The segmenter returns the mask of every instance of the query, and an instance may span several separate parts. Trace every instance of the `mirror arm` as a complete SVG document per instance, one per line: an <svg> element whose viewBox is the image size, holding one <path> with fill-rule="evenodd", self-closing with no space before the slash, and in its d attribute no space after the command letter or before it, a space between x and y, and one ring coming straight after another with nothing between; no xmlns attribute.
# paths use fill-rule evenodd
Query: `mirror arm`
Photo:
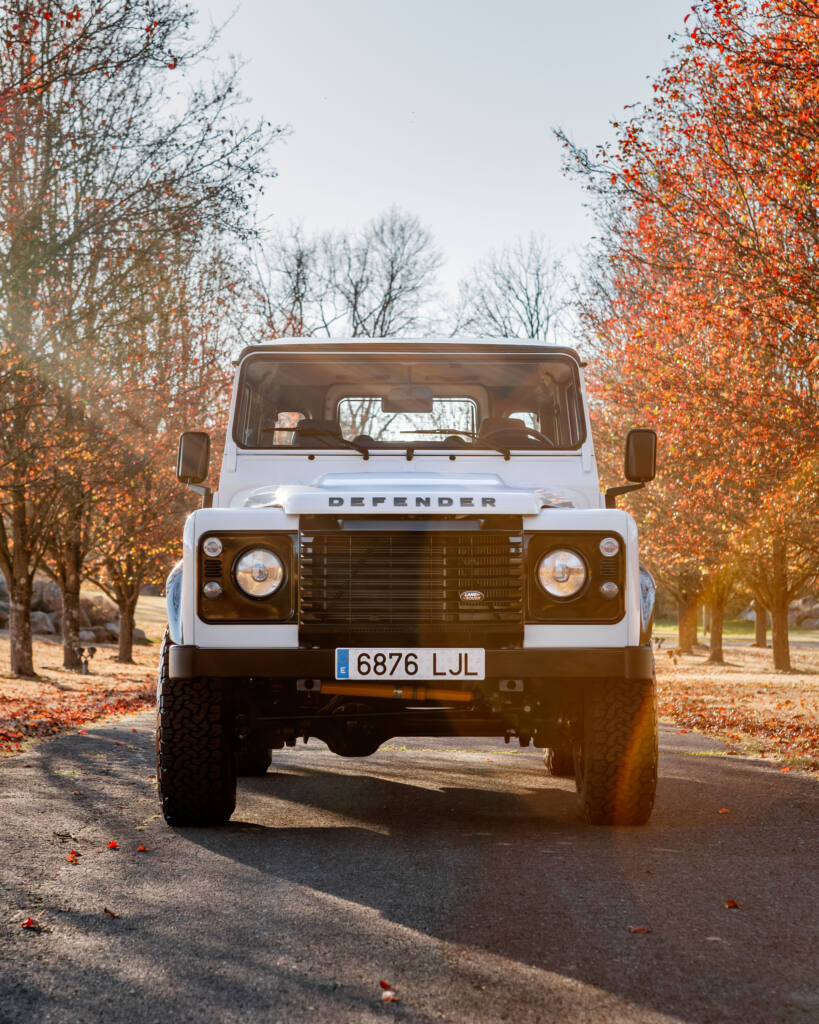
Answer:
<svg viewBox="0 0 819 1024"><path fill-rule="evenodd" d="M641 489L645 486L644 482L630 484L607 488L605 495L605 508L612 509L617 507L616 500L618 496Z"/></svg>
<svg viewBox="0 0 819 1024"><path fill-rule="evenodd" d="M202 496L202 508L211 508L213 500L213 491L208 485L200 485L187 482L186 487L196 493Z"/></svg>

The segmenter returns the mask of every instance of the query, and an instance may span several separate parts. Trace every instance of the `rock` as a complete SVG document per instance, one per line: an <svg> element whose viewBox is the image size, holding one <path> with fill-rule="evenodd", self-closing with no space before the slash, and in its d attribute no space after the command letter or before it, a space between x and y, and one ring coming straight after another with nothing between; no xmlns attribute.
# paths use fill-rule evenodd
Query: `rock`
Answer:
<svg viewBox="0 0 819 1024"><path fill-rule="evenodd" d="M95 626L103 625L116 617L117 613L116 606L106 598L100 596L98 597L81 599L81 613L84 612L87 619L87 624Z"/></svg>
<svg viewBox="0 0 819 1024"><path fill-rule="evenodd" d="M132 633L132 639L135 644L147 644L148 642L147 637L144 631L140 628L134 627Z"/></svg>
<svg viewBox="0 0 819 1024"><path fill-rule="evenodd" d="M811 603L808 605L803 605L796 613L796 625L802 625L806 619L814 619L819 617L819 604L814 604L811 598Z"/></svg>
<svg viewBox="0 0 819 1024"><path fill-rule="evenodd" d="M799 624L800 627L806 629L819 629L819 616L809 616L804 618L803 618Z"/></svg>
<svg viewBox="0 0 819 1024"><path fill-rule="evenodd" d="M95 641L99 643L105 643L110 642L110 635L105 626L93 626L88 632L92 632L94 635Z"/></svg>
<svg viewBox="0 0 819 1024"><path fill-rule="evenodd" d="M9 624L9 618L8 609L4 610L0 607L0 629L7 629Z"/></svg>
<svg viewBox="0 0 819 1024"><path fill-rule="evenodd" d="M96 642L97 638L93 629L80 629L79 634L79 642L85 646L93 644Z"/></svg>
<svg viewBox="0 0 819 1024"><path fill-rule="evenodd" d="M52 617L44 611L35 610L31 612L30 616L32 633L38 635L55 634L56 632Z"/></svg>
<svg viewBox="0 0 819 1024"><path fill-rule="evenodd" d="M32 609L37 611L52 612L62 609L62 596L60 588L53 580L38 578L34 580L31 604Z"/></svg>
<svg viewBox="0 0 819 1024"><path fill-rule="evenodd" d="M110 621L104 623L105 628L109 635L113 636L117 640L119 636L119 623L116 621Z"/></svg>

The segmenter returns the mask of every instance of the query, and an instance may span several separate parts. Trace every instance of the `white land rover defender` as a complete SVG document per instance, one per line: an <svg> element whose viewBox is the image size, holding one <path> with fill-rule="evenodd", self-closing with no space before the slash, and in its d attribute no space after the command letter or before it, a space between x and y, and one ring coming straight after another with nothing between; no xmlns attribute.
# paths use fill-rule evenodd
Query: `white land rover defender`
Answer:
<svg viewBox="0 0 819 1024"><path fill-rule="evenodd" d="M657 726L651 645L654 584L638 560L638 537L632 516L614 507L616 496L654 478L656 435L633 429L626 441L625 484L600 494L580 359L573 350L524 341L288 340L245 349L238 366L218 490L202 486L208 474L208 434L188 432L180 440L178 478L203 494L203 507L190 515L184 529L183 558L167 579L169 630L160 656L156 771L164 816L173 826L227 823L234 809L237 775L264 774L274 749L316 736L342 757L365 757L394 736L496 736L546 748L546 765L553 775L574 775L583 816L593 824L642 824L650 817L657 782Z"/></svg>

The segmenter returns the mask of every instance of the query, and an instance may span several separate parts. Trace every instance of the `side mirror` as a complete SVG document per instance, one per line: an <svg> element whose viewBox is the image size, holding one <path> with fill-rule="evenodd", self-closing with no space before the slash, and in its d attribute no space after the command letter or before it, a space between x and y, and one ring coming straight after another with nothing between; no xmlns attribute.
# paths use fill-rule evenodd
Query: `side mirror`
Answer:
<svg viewBox="0 0 819 1024"><path fill-rule="evenodd" d="M208 433L197 431L187 431L180 435L176 475L180 482L188 485L201 483L206 479L209 470L210 440Z"/></svg>
<svg viewBox="0 0 819 1024"><path fill-rule="evenodd" d="M656 472L656 454L657 436L655 430L639 428L630 430L627 435L625 457L625 476L628 481L643 483L653 480Z"/></svg>
<svg viewBox="0 0 819 1024"><path fill-rule="evenodd" d="M641 489L646 483L654 478L656 470L656 451L657 437L656 432L650 429L638 428L629 431L626 439L625 462L624 468L626 479L633 482L626 485L608 488L605 493L605 508L616 508L616 501L619 496Z"/></svg>

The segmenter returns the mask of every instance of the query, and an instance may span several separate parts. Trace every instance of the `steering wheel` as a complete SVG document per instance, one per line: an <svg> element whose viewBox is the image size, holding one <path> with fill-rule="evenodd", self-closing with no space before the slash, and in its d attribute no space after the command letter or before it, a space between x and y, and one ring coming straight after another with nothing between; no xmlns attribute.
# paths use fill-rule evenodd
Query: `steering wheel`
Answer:
<svg viewBox="0 0 819 1024"><path fill-rule="evenodd" d="M552 439L538 430L524 425L521 427L502 427L491 431L478 438L490 442L495 440L510 447L515 447L514 441L519 438L522 433L534 438L552 448L557 447Z"/></svg>

